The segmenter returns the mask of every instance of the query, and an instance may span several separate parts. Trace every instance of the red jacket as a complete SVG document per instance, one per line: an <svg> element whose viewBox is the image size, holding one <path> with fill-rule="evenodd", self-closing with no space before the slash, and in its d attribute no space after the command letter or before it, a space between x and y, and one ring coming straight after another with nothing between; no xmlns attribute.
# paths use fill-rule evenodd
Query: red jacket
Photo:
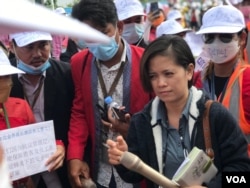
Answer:
<svg viewBox="0 0 250 188"><path fill-rule="evenodd" d="M29 124L35 123L35 120L32 112L28 104L25 100L18 98L9 97L7 101L4 103L8 115L11 128L12 128ZM3 111L1 109L0 116L0 130L8 129L7 128L7 124L6 124Z"/></svg>
<svg viewBox="0 0 250 188"><path fill-rule="evenodd" d="M9 97L7 101L4 103L7 113L11 129L12 128L30 124L35 123L35 120L32 111L29 106L27 102L24 100L19 98ZM0 109L1 109L0 114L0 130L2 130L7 129L7 125L5 121L4 112L1 104ZM23 178L13 182L14 187L20 183L24 183L29 179L25 178Z"/></svg>
<svg viewBox="0 0 250 188"><path fill-rule="evenodd" d="M73 56L71 60L72 72L73 79L75 87L75 96L72 109L69 133L69 143L67 155L67 160L74 159L78 159L83 160L86 155L91 158L90 169L96 169L95 159L96 155L95 150L98 144L96 141L96 127L95 122L97 121L95 118L95 110L94 108L97 101L94 100L92 89L97 87L91 79L93 75L91 66L93 65L94 61L93 55L87 50L83 50ZM130 106L129 111L132 114L141 110L142 110L145 104L148 103L151 97L148 93L145 93L140 82L139 71L140 66L139 65L142 54L144 49L134 46L129 45L127 48L127 53L126 53L129 65L131 68L129 71L130 80L130 84L124 90L124 95L128 95L129 101L123 101L123 104L127 102ZM86 153L85 149L87 145L88 139L90 139L90 153ZM91 173L96 175L98 173L92 172Z"/></svg>

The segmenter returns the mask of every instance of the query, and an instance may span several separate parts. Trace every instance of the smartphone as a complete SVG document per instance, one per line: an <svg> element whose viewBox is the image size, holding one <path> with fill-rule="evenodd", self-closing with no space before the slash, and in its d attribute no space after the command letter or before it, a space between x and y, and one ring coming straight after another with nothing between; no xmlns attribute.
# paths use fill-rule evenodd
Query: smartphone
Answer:
<svg viewBox="0 0 250 188"><path fill-rule="evenodd" d="M112 107L114 108L111 108L112 111L116 119L119 119L121 121L126 122L125 114L128 113L126 111L118 109L119 108Z"/></svg>
<svg viewBox="0 0 250 188"><path fill-rule="evenodd" d="M158 3L159 2L151 2L150 5L150 12L155 12L159 10Z"/></svg>

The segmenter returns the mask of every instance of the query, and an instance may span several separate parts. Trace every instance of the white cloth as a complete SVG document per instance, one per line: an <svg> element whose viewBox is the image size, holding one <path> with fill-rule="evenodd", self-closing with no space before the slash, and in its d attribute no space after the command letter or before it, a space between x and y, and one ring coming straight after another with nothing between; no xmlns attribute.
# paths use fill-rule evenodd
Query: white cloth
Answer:
<svg viewBox="0 0 250 188"><path fill-rule="evenodd" d="M111 165L100 161L100 165L97 178L97 182L101 185L105 187L109 187L109 185L111 178L112 172L114 175L117 187L127 188L131 188L134 186L131 184L127 183L123 181L117 172L115 168ZM100 69L102 74L106 89L109 91L114 80L118 72L121 65L122 61L126 61L126 47L124 47L123 55L122 55L120 63L117 64L109 68L104 65L100 63L98 63ZM123 94L123 77L122 75L118 82L114 92L112 95L113 100L119 103L120 104L122 104ZM98 82L98 100L100 105L103 105L104 101L103 97L104 98L101 87L100 82ZM108 136L110 139L114 139L119 134L117 133L116 133L111 130L109 130Z"/></svg>

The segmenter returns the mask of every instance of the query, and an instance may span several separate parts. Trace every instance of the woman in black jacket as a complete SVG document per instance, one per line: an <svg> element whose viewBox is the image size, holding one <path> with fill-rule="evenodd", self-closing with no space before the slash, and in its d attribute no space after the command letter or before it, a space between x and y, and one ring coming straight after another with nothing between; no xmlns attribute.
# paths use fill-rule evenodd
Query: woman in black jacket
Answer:
<svg viewBox="0 0 250 188"><path fill-rule="evenodd" d="M142 85L146 91L153 92L157 96L140 112L133 115L130 123L130 127L126 138L118 136L116 140L108 140L107 143L109 147L109 160L111 164L116 165L118 173L127 182L134 183L142 181L144 177L137 173L129 170L120 164L120 158L124 151L129 151L135 154L145 163L168 178L171 179L178 168L184 160L187 154L191 151L194 146L206 151L202 120L206 102L208 98L202 90L198 90L192 86L192 82L194 69L194 59L191 51L186 42L181 38L177 36L162 36L151 43L146 49L141 60L140 68ZM210 188L217 188L221 187L221 173L232 171L250 171L250 162L247 152L247 142L235 120L228 110L218 103L214 102L211 106L209 116L212 148L214 153L214 163L218 170L217 174L208 184L189 186L195 188L206 186ZM146 179L146 184L148 188L159 187L156 183ZM118 126L118 122L109 114L113 129Z"/></svg>

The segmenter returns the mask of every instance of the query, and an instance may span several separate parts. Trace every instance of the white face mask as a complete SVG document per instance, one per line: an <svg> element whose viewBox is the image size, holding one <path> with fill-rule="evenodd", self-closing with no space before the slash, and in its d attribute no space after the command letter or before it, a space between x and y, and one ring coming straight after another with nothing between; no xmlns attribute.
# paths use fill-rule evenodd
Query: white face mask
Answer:
<svg viewBox="0 0 250 188"><path fill-rule="evenodd" d="M127 24L124 24L124 26L122 36L129 44L134 44L139 41L139 40L142 36L144 32L144 24L142 23L139 24L135 23L131 23Z"/></svg>
<svg viewBox="0 0 250 188"><path fill-rule="evenodd" d="M207 52L209 56L211 61L217 64L220 64L225 63L229 61L235 57L238 52L240 48L239 43L238 45L238 40L233 39L231 42L227 43L225 43L216 38L214 42L210 44L205 44L204 49Z"/></svg>

